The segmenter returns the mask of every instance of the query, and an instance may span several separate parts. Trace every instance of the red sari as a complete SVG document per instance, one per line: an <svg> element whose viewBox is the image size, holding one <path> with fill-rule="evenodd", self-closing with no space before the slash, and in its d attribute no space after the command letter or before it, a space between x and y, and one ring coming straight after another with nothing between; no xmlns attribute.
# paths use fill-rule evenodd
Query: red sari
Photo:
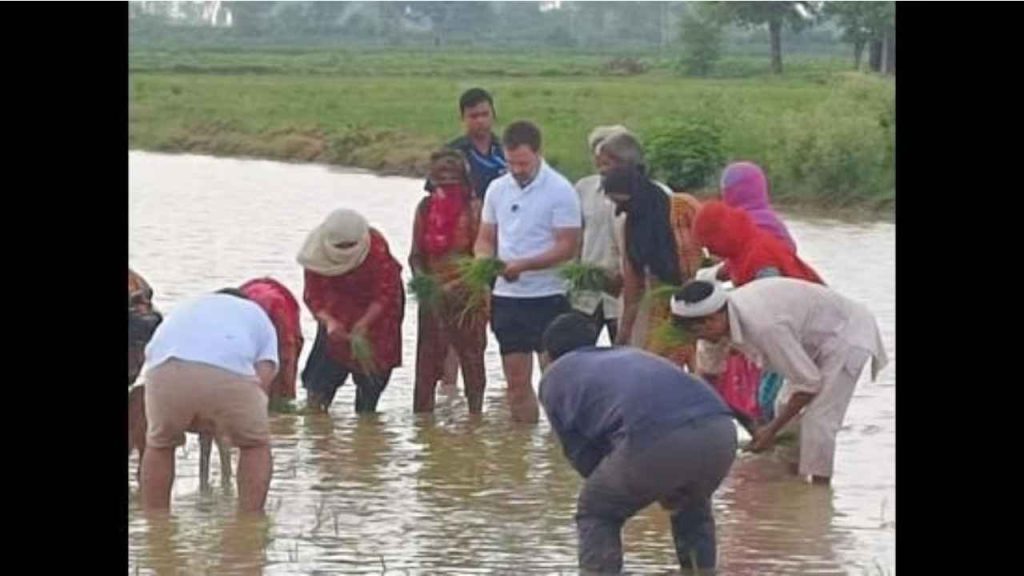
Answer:
<svg viewBox="0 0 1024 576"><path fill-rule="evenodd" d="M431 412L434 407L436 382L443 377L444 363L450 346L457 352L462 369L466 394L471 412L481 412L486 380L484 362L487 314L485 309L470 318L460 318L465 302L461 295L455 293L443 296L433 311L419 304L414 412ZM473 246L478 228L479 201L470 199L468 186L446 186L443 197L436 192L420 201L414 217L413 240L409 261L415 271L434 275L441 284L456 280L459 276L453 260L460 256L473 257Z"/></svg>
<svg viewBox="0 0 1024 576"><path fill-rule="evenodd" d="M266 311L276 330L278 342L279 369L270 389L270 397L292 399L296 397L296 381L299 357L303 344L299 316L299 304L287 287L272 278L262 278L248 281L240 287L240 291Z"/></svg>
<svg viewBox="0 0 1024 576"><path fill-rule="evenodd" d="M758 227L744 210L731 207L720 201L713 201L704 204L697 216L694 226L694 232L699 242L715 255L724 258L733 284L739 286L757 278L759 273L769 268L775 268L781 276L799 279L824 285L820 276L796 255L795 251L772 234Z"/></svg>
<svg viewBox="0 0 1024 576"><path fill-rule="evenodd" d="M346 331L350 331L353 326L365 313L371 304L378 303L382 312L368 328L367 335L374 352L373 365L381 372L401 366L401 325L404 315L404 292L401 276L401 266L391 255L386 241L381 233L371 227L370 232L370 249L364 261L357 268L338 276L327 276L305 269L304 301L313 314L324 311L339 322ZM328 342L328 354L331 359L353 372L362 373L364 369L352 358L349 340Z"/></svg>

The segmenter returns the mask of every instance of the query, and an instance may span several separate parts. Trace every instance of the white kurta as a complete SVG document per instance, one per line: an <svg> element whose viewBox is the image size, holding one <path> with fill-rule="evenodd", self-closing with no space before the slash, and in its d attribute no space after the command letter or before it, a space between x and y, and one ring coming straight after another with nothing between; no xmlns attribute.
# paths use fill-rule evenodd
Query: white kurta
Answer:
<svg viewBox="0 0 1024 576"><path fill-rule="evenodd" d="M733 345L762 367L782 374L787 380L779 399L783 401L794 392L808 392L816 395L801 417L799 474L831 477L833 470L836 436L841 426L859 376L868 359L872 359L872 380L888 361L875 318L865 307L824 286L790 278L764 278L733 290L729 295L730 340Z"/></svg>
<svg viewBox="0 0 1024 576"><path fill-rule="evenodd" d="M613 274L620 273L622 240L621 235L621 225L616 222L624 219L624 214L616 217L614 204L604 196L599 174L582 178L575 186L575 190L579 194L583 221L581 262L598 266ZM572 304L574 308L588 315L594 314L600 304L605 318L618 318L620 314L620 303L618 298L607 293L586 291L574 295Z"/></svg>

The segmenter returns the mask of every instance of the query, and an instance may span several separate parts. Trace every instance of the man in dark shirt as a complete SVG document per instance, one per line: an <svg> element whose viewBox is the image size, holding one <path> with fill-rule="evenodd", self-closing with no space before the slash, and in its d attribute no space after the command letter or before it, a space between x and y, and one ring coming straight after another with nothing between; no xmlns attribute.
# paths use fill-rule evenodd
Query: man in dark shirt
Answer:
<svg viewBox="0 0 1024 576"><path fill-rule="evenodd" d="M579 542L579 565L581 570L605 573L622 571L621 528L627 519L656 500L672 514L671 523L678 560L684 568L692 567L692 557L700 569L712 569L716 563L715 526L710 499L732 466L737 446L736 429L729 409L707 384L689 375L669 361L633 347L604 348L593 346L598 335L593 324L584 316L575 312L557 317L543 335L543 346L552 361L540 382L540 401L569 461L586 480L578 498L576 519Z"/></svg>

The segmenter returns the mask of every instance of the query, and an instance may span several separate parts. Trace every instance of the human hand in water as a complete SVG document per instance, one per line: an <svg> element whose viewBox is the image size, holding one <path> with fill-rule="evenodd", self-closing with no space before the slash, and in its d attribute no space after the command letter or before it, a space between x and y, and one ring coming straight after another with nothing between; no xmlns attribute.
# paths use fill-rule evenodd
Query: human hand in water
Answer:
<svg viewBox="0 0 1024 576"><path fill-rule="evenodd" d="M769 426L763 426L754 430L752 441L747 445L746 450L750 452L758 453L768 449L773 445L776 437L776 433L774 429Z"/></svg>

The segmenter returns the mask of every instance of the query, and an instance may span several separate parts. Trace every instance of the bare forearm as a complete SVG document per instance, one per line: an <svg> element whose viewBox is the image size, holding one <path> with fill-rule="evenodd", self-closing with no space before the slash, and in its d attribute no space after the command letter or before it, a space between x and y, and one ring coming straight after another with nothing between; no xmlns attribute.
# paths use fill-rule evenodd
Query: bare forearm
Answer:
<svg viewBox="0 0 1024 576"><path fill-rule="evenodd" d="M815 398L815 394L804 392L796 392L790 398L783 409L768 426L773 434L777 434Z"/></svg>
<svg viewBox="0 0 1024 576"><path fill-rule="evenodd" d="M369 305L366 311L357 323L359 325L367 327L373 324L383 311L384 307L380 303L375 301Z"/></svg>
<svg viewBox="0 0 1024 576"><path fill-rule="evenodd" d="M643 293L642 286L628 261L624 259L622 282L623 309L620 321L617 344L628 344L631 338L633 329L638 313L640 299Z"/></svg>
<svg viewBox="0 0 1024 576"><path fill-rule="evenodd" d="M477 258L491 258L495 256L495 246L493 242L486 238L478 237L474 245L474 256Z"/></svg>
<svg viewBox="0 0 1024 576"><path fill-rule="evenodd" d="M264 360L256 363L254 367L262 389L269 394L271 384L277 372L277 365L272 362Z"/></svg>
<svg viewBox="0 0 1024 576"><path fill-rule="evenodd" d="M631 337L634 325L637 317L638 311L638 306L635 303L631 304L625 304L619 322L619 326L616 343L621 345L628 344Z"/></svg>
<svg viewBox="0 0 1024 576"><path fill-rule="evenodd" d="M336 319L332 317L326 308L322 308L313 312L313 317L319 322L325 324L332 322L336 322Z"/></svg>

